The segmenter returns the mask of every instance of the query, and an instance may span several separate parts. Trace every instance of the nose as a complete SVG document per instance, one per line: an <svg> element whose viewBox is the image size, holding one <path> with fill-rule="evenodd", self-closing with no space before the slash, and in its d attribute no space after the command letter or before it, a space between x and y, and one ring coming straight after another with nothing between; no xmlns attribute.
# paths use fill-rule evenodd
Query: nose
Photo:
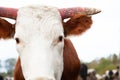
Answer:
<svg viewBox="0 0 120 80"><path fill-rule="evenodd" d="M40 77L32 79L28 79L30 80L57 80L53 78L42 77L38 78Z"/></svg>

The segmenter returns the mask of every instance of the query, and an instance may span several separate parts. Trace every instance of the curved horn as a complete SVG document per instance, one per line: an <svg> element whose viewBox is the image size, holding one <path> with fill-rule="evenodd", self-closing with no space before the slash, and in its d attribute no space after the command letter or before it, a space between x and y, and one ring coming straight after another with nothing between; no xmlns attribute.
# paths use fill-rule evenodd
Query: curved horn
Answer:
<svg viewBox="0 0 120 80"><path fill-rule="evenodd" d="M0 7L0 17L5 17L13 19L16 19L17 15L17 13L18 9L12 8Z"/></svg>
<svg viewBox="0 0 120 80"><path fill-rule="evenodd" d="M63 19L68 18L74 15L75 14L82 13L87 15L91 15L96 14L101 12L101 10L93 8L84 8L80 7L76 7L74 8L65 8L59 9L60 15L61 13L61 16Z"/></svg>
<svg viewBox="0 0 120 80"><path fill-rule="evenodd" d="M63 19L68 18L74 15L75 14L82 13L87 15L91 15L96 14L101 12L101 10L93 8L84 8L80 7L76 7L74 8L67 8L59 9L59 11ZM12 8L10 8L0 7L0 15L1 17L5 17L9 18L16 19L17 15L17 13L18 9Z"/></svg>

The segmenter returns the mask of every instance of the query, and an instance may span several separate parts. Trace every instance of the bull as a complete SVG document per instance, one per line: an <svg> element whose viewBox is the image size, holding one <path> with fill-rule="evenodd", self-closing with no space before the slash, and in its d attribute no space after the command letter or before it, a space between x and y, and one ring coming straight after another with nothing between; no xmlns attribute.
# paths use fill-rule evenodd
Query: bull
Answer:
<svg viewBox="0 0 120 80"><path fill-rule="evenodd" d="M9 18L16 19L16 23L14 27L13 26L13 25L8 22L9 26L5 25L1 25L3 26L1 29L0 34L0 38L14 38L16 41L16 47L19 54L19 57L15 68L14 75L14 79L17 80L78 80L80 68L80 61L79 59L72 43L67 37L68 36L76 35L80 35L92 26L92 20L90 15L95 14L100 12L100 10L88 8L80 8L80 7L64 9L57 9L56 7L46 6L37 6L33 5L31 6L23 7L18 10L19 9L10 8L6 8L0 7L0 16ZM64 22L64 18L65 20L66 18L70 18L68 21Z"/></svg>

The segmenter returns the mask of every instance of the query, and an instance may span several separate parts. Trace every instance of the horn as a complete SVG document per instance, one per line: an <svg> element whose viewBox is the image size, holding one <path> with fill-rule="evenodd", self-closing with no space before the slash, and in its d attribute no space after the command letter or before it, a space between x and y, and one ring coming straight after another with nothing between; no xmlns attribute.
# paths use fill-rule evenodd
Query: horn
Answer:
<svg viewBox="0 0 120 80"><path fill-rule="evenodd" d="M17 13L18 9L12 8L0 7L0 17L5 17L13 19L16 19L17 15Z"/></svg>
<svg viewBox="0 0 120 80"><path fill-rule="evenodd" d="M73 8L65 8L59 9L59 11L63 19L68 18L74 15L75 14L79 14L80 13L88 15L91 15L96 14L101 12L101 10L93 8L84 8L80 7L77 7ZM18 9L14 8L10 8L0 7L0 15L1 17L5 17L13 19L16 19L17 15L17 13Z"/></svg>
<svg viewBox="0 0 120 80"><path fill-rule="evenodd" d="M63 19L68 18L74 15L75 14L80 14L78 13L88 15L93 15L101 12L101 10L93 8L85 8L79 7L75 7L73 8L65 8L59 9L60 15L61 13L61 16Z"/></svg>

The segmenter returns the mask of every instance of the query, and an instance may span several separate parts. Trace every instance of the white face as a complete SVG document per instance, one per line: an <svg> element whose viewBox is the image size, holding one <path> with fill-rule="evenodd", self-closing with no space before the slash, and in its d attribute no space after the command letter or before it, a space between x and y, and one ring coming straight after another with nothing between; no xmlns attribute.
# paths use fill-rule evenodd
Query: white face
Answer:
<svg viewBox="0 0 120 80"><path fill-rule="evenodd" d="M16 29L15 38L17 41L17 49L20 56L22 69L23 70L23 74L25 78L25 80L60 80L62 74L63 68L63 53L64 39L63 41L64 36L63 32L63 28L60 15L57 9L52 7L42 6L31 6L27 7L24 7L20 9L19 8L16 24Z"/></svg>

